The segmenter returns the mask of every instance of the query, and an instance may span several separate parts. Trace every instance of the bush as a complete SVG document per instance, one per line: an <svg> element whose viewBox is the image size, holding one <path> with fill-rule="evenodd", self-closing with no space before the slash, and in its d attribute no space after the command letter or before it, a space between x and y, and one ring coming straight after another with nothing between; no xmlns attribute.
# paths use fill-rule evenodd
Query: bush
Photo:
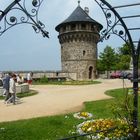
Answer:
<svg viewBox="0 0 140 140"><path fill-rule="evenodd" d="M33 81L35 85L36 84L44 84L48 83L48 78L45 76L43 76L43 77L37 80Z"/></svg>

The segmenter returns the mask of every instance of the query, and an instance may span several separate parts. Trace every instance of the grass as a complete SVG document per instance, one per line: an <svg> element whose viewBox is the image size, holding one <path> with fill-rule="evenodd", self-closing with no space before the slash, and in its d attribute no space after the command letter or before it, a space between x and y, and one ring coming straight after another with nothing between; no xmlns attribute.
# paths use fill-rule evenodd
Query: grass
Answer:
<svg viewBox="0 0 140 140"><path fill-rule="evenodd" d="M57 82L48 82L48 84L62 85L84 85L97 84L102 83L99 81L61 81Z"/></svg>
<svg viewBox="0 0 140 140"><path fill-rule="evenodd" d="M34 90L30 90L31 91L23 93L19 93L15 94L18 95L16 96L20 98L32 96L37 94L38 92ZM1 96L0 95L0 100L2 100L6 97Z"/></svg>
<svg viewBox="0 0 140 140"><path fill-rule="evenodd" d="M91 81L93 80L87 81L67 81L63 80L57 81L58 80L53 81L49 81L46 77L42 77L44 78L39 79L35 81L34 79L33 84L36 85L41 85L39 84L43 85L47 85L45 84L50 85L50 84L57 85L85 85L94 84L98 84L102 82L98 81Z"/></svg>
<svg viewBox="0 0 140 140"><path fill-rule="evenodd" d="M55 140L64 137L71 136L72 134L68 132L74 132L76 129L76 125L84 121L82 120L75 119L73 116L73 113L71 113L66 115L62 115L47 117L43 117L25 120L22 120L10 122L6 122L0 123L0 140ZM111 110L110 106L113 105L111 104L118 101L125 97L122 89L118 89L114 90L111 90L106 92L106 94L111 96L115 98L104 100L88 102L85 103L85 108L81 111L86 111L92 113L94 119L99 118L112 118L114 117L112 113L111 114ZM140 99L139 102L140 104Z"/></svg>
<svg viewBox="0 0 140 140"><path fill-rule="evenodd" d="M5 130L1 130L0 133L0 139L3 140L54 140L61 137L61 136L65 136L68 135L69 130L71 130L73 129L73 125L75 125L77 124L77 120L72 117L72 115L69 115L69 118L65 118L65 115L59 115L61 116L45 117L40 118L25 120L12 122L2 123L0 125L1 128L5 128Z"/></svg>

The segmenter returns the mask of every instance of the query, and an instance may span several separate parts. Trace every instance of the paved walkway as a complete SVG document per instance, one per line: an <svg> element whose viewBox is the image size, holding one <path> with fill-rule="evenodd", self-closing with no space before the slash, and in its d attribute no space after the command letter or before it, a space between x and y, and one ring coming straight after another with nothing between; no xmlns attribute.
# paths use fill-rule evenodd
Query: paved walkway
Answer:
<svg viewBox="0 0 140 140"><path fill-rule="evenodd" d="M0 122L6 121L10 121L22 119L35 118L33 117L48 116L53 115L66 113L75 111L79 111L81 110L83 106L83 102L88 101L99 100L103 99L107 99L112 98L104 94L105 91L110 89L121 88L123 87L123 81L120 79L112 79L110 80L101 80L102 82L101 84L76 86L48 85L33 85L31 88L38 91L40 93L38 95L23 98L21 99L21 103L16 105L11 105L13 104L7 105L3 103L5 102L1 101L0 102ZM131 81L125 80L125 86L132 86L132 85Z"/></svg>

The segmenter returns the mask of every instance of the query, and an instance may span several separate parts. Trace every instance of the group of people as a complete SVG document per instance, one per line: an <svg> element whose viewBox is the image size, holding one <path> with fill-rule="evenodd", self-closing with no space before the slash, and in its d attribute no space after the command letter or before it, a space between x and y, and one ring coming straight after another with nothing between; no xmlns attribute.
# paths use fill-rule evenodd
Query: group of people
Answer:
<svg viewBox="0 0 140 140"><path fill-rule="evenodd" d="M16 78L16 74L12 73L7 73L9 74L4 74L2 75L3 89L4 89L3 96L5 96L5 103L7 104L11 103L16 104L15 100L16 102L16 86L15 82Z"/></svg>
<svg viewBox="0 0 140 140"><path fill-rule="evenodd" d="M16 97L16 83L21 84L25 82L26 80L28 84L31 84L32 83L32 79L33 73L31 72L27 74L27 77L25 81L24 77L19 74L11 73L12 72L5 74L3 72L1 79L2 79L3 91L4 89L3 94L4 98L5 97L4 101L6 104L13 103L14 105L16 104L16 100L18 100L20 99Z"/></svg>

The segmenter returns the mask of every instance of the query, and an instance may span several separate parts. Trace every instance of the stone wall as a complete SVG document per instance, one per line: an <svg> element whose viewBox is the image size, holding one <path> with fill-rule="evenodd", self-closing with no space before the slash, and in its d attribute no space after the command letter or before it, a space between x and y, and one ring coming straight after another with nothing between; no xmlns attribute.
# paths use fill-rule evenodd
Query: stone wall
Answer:
<svg viewBox="0 0 140 140"><path fill-rule="evenodd" d="M61 44L61 54L62 70L64 71L73 72L77 73L77 78L78 80L82 80L95 79L96 77L96 70L97 52L97 47L95 43L96 42L84 41L80 41L82 42L77 41L74 41L70 42ZM92 71L90 79L89 77L89 68L92 67Z"/></svg>
<svg viewBox="0 0 140 140"><path fill-rule="evenodd" d="M64 71L66 72L60 71L32 71L33 73L33 79L37 79L45 77L44 76L48 78L65 78L67 80L77 80L77 73L71 72ZM22 76L26 79L27 75L29 72L30 71L11 71L14 72L16 74L20 74ZM0 72L0 78L2 73L3 72ZM6 71L3 73L8 73Z"/></svg>
<svg viewBox="0 0 140 140"><path fill-rule="evenodd" d="M76 73L72 72L65 72L59 71L55 71L53 72L33 72L33 79L41 78L45 76L45 77L50 78L59 78L57 79L61 78L65 78L67 80L77 80L76 77L77 79Z"/></svg>

